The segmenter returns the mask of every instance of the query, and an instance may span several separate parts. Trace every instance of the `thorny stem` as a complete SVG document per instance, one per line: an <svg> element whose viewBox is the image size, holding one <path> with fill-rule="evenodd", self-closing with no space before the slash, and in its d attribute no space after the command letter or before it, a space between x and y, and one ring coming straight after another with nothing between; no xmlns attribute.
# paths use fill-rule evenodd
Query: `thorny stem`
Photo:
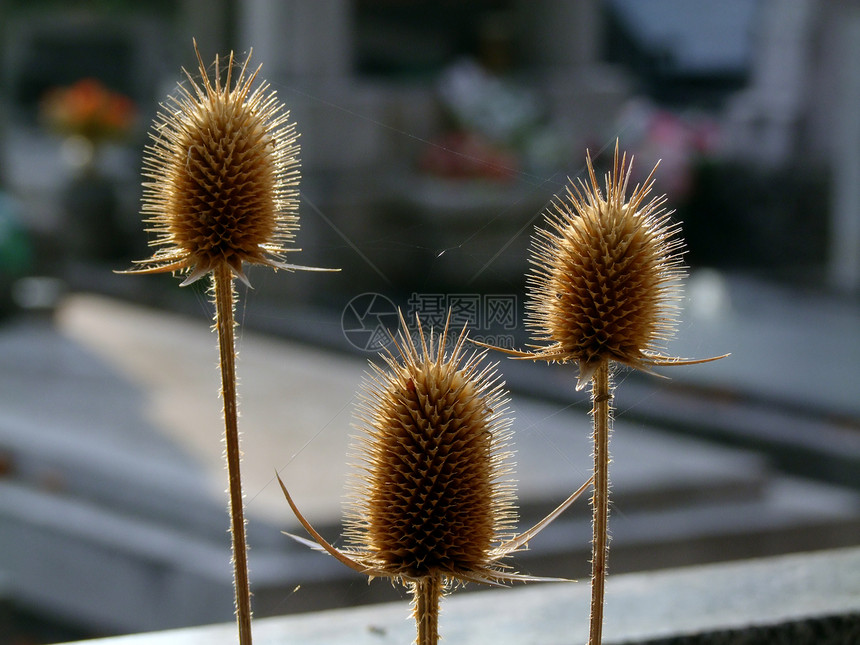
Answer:
<svg viewBox="0 0 860 645"><path fill-rule="evenodd" d="M437 573L418 580L412 583L412 589L414 597L414 613L417 626L417 638L416 645L438 645L438 627L439 605L443 590L442 575Z"/></svg>
<svg viewBox="0 0 860 645"><path fill-rule="evenodd" d="M238 431L234 331L234 302L233 279L229 266L222 262L213 272L215 304L215 322L219 343L227 466L229 482L230 510L236 612L240 645L251 645L251 611L243 501L240 467L241 458Z"/></svg>
<svg viewBox="0 0 860 645"><path fill-rule="evenodd" d="M609 360L600 365L594 374L592 382L594 459L594 490L592 499L593 519L591 598L589 645L599 645L602 641L603 614L607 556L608 552L609 478L609 438L611 427L611 399L609 369Z"/></svg>

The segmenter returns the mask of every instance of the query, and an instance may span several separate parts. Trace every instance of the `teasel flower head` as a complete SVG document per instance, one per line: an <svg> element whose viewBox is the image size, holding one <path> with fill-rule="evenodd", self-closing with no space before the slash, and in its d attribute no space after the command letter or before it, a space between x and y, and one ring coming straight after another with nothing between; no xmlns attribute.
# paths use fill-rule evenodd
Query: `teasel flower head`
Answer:
<svg viewBox="0 0 860 645"><path fill-rule="evenodd" d="M591 158L587 157L588 182L569 183L565 194L555 199L546 215L547 228L538 229L532 245L532 270L527 279L527 324L536 340L531 352L506 351L517 358L579 364L578 390L582 388L601 364L612 360L650 373L652 366L697 363L716 359L693 360L664 356L664 344L674 335L684 273L679 225L671 221L665 196L649 197L657 167L627 195L632 167L625 154L620 158L617 141L612 170L605 175L605 194L597 178Z"/></svg>
<svg viewBox="0 0 860 645"><path fill-rule="evenodd" d="M506 395L492 365L482 367L485 351L465 355L466 328L446 354L448 324L440 335L426 337L418 320L418 345L403 331L393 344L398 355L387 353L383 368L373 364L360 398L357 426L361 434L352 450L358 460L346 506L346 548L335 549L319 535L301 515L281 482L284 493L300 522L321 547L352 568L373 577L387 577L410 585L426 579L493 584L516 581L549 580L510 572L501 559L522 548L586 489L587 483L531 530L516 536L515 486L510 478L513 468L508 447L511 435Z"/></svg>
<svg viewBox="0 0 860 645"><path fill-rule="evenodd" d="M142 266L125 273L187 272L183 286L190 284L225 262L235 276L247 283L243 264L260 264L289 270L310 268L285 263L284 254L299 249L287 248L298 228L299 148L295 126L289 119L289 114L265 82L252 89L260 69L249 71L250 52L234 80L234 58L231 52L227 65L226 80L222 83L219 57L215 58L214 80L210 77L194 42L201 78L198 82L185 70L188 86L181 84L158 114L143 161L144 182L142 211L156 250L150 259L135 262Z"/></svg>

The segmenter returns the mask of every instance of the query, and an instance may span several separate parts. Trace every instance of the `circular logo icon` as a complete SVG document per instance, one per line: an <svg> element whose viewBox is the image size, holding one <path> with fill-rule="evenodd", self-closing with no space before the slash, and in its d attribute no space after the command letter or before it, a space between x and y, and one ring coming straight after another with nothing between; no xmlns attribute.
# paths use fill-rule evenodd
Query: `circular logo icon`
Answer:
<svg viewBox="0 0 860 645"><path fill-rule="evenodd" d="M399 327L399 318L397 308L389 298L377 293L364 293L351 299L343 309L341 322L344 336L351 345L363 351L376 352L388 346L392 341L392 335L396 333Z"/></svg>

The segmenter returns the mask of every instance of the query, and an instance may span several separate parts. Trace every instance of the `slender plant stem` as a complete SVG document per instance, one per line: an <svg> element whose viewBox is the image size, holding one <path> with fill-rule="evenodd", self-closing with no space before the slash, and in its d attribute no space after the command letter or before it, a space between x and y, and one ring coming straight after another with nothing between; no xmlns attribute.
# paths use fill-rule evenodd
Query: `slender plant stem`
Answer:
<svg viewBox="0 0 860 645"><path fill-rule="evenodd" d="M418 636L416 645L438 645L438 626L439 606L442 593L442 577L439 573L421 579L413 583L414 602Z"/></svg>
<svg viewBox="0 0 860 645"><path fill-rule="evenodd" d="M591 600L589 645L599 645L602 641L603 614L608 544L609 484L609 438L611 427L611 399L609 369L609 361L604 361L594 374L592 383L594 459L594 491L592 499L593 522Z"/></svg>
<svg viewBox="0 0 860 645"><path fill-rule="evenodd" d="M222 262L213 272L215 299L215 319L219 343L226 450L229 485L231 528L236 612L240 645L251 645L251 611L243 501L240 467L241 458L238 432L234 330L234 301L233 276L227 264Z"/></svg>

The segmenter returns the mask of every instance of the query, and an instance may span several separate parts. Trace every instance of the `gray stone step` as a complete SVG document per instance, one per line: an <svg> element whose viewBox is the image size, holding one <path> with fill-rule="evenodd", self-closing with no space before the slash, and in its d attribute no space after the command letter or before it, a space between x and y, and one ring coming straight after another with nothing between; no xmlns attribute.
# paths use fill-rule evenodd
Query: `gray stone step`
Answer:
<svg viewBox="0 0 860 645"><path fill-rule="evenodd" d="M608 577L604 635L605 644L655 644L724 645L730 643L790 643L838 645L856 643L860 630L860 548L841 549ZM445 641L465 645L565 645L586 642L588 626L589 585L582 582L539 584L467 595L457 591L441 602L440 633ZM412 642L415 626L409 618L408 600L402 599L397 603L258 620L252 628L257 645L288 643L301 645L374 645ZM218 645L236 642L236 625L227 622L199 628L90 641L86 645L187 645L194 643Z"/></svg>

